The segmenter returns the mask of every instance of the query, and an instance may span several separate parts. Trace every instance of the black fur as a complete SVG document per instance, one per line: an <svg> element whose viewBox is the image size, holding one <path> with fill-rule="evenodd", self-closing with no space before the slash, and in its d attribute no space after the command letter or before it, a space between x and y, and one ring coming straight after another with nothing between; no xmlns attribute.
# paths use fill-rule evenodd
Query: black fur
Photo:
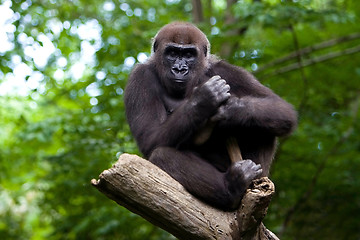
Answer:
<svg viewBox="0 0 360 240"><path fill-rule="evenodd" d="M237 208L243 194L253 179L263 176L268 176L276 145L276 137L290 134L296 125L297 116L292 106L284 101L269 89L261 84L249 73L243 69L229 64L210 55L206 56L203 50L209 48L207 38L200 30L188 23L172 23L161 29L155 38L154 55L144 64L138 64L131 73L125 93L125 102L127 118L132 132L144 156L168 173L194 195L214 206L225 210L229 210ZM195 64L188 64L189 72L179 77L185 83L178 88L169 70L173 63L169 63L164 53L168 45L183 46L196 49L197 53ZM232 164L228 155L225 143L229 136L236 137L244 159L252 159ZM209 132L199 141L194 141L203 131ZM208 124L213 127L207 129Z"/></svg>

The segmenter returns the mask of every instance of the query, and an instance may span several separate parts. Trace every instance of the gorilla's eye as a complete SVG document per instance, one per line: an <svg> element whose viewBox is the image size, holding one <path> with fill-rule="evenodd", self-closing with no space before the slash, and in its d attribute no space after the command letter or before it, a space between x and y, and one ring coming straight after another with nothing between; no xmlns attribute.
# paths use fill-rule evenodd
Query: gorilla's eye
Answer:
<svg viewBox="0 0 360 240"><path fill-rule="evenodd" d="M178 58L184 58L189 60L193 59L197 57L197 52L196 48L192 47L188 47L168 46L165 50L165 56L171 61L172 61Z"/></svg>
<svg viewBox="0 0 360 240"><path fill-rule="evenodd" d="M168 55L171 57L176 57L177 55L177 53L173 50L172 50L168 52Z"/></svg>
<svg viewBox="0 0 360 240"><path fill-rule="evenodd" d="M178 57L178 53L179 55L178 51L175 50L177 49L172 48L168 48L167 50L166 48L165 55L168 59L172 60Z"/></svg>
<svg viewBox="0 0 360 240"><path fill-rule="evenodd" d="M186 58L192 58L193 56L193 54L189 52L186 52L185 55Z"/></svg>
<svg viewBox="0 0 360 240"><path fill-rule="evenodd" d="M191 59L196 57L197 56L197 52L196 49L192 48L189 48L188 50L187 48L183 55L185 57L183 58Z"/></svg>

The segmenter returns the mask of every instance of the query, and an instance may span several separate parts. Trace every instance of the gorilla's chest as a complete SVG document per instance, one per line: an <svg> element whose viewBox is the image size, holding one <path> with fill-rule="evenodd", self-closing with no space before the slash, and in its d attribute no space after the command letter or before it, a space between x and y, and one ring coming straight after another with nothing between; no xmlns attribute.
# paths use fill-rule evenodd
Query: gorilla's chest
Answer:
<svg viewBox="0 0 360 240"><path fill-rule="evenodd" d="M162 100L163 100L163 102L164 108L168 116L169 115L170 115L184 103L185 99L181 99L175 98L165 95Z"/></svg>

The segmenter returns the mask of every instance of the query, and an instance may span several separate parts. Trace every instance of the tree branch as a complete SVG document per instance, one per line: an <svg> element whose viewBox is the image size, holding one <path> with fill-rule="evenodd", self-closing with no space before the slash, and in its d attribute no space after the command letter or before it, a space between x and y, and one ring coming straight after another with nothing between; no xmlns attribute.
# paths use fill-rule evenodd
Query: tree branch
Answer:
<svg viewBox="0 0 360 240"><path fill-rule="evenodd" d="M360 33L354 33L349 35L334 39L329 40L307 47L300 49L297 50L283 57L274 60L270 62L259 67L255 72L258 73L264 71L269 68L274 66L280 64L298 57L299 56L310 54L311 52L319 50L333 46L337 44L352 40L359 39L360 37Z"/></svg>
<svg viewBox="0 0 360 240"><path fill-rule="evenodd" d="M302 65L297 62L278 69L271 72L271 73L263 75L258 78L262 79L285 73L291 71L299 69L303 67L306 67L317 63L322 62L329 60L346 55L349 55L354 54L360 52L360 45L354 47L334 52L331 52L327 54L314 58L306 60L303 60Z"/></svg>
<svg viewBox="0 0 360 240"><path fill-rule="evenodd" d="M274 192L274 184L267 178L258 179L254 181L250 189L248 189L243 199L239 210L232 212L225 212L214 208L202 202L190 194L175 180L159 168L148 161L135 155L123 154L112 168L102 172L98 180L93 179L91 182L96 188L110 198L131 211L143 217L152 223L164 229L180 239L278 239L273 233L266 229L262 222L262 220L266 214L268 205Z"/></svg>

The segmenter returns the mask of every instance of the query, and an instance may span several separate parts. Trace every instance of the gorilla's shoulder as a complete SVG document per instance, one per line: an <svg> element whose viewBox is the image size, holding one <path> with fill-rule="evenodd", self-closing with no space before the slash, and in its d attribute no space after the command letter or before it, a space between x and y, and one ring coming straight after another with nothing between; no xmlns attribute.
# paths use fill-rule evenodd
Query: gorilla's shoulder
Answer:
<svg viewBox="0 0 360 240"><path fill-rule="evenodd" d="M209 59L209 63L211 68L215 68L216 69L225 71L233 69L234 70L238 70L242 69L241 67L231 64L225 60L218 57L214 55L212 55Z"/></svg>
<svg viewBox="0 0 360 240"><path fill-rule="evenodd" d="M154 69L154 65L153 63L148 61L149 62L141 63L137 63L134 67L132 71L132 72L136 71L137 72L144 72L149 71L153 69Z"/></svg>
<svg viewBox="0 0 360 240"><path fill-rule="evenodd" d="M148 62L142 63L137 63L134 67L132 71L131 70L130 78L133 77L137 78L140 77L144 77L155 76L156 74L155 68L156 70L156 68L154 63L149 61Z"/></svg>
<svg viewBox="0 0 360 240"><path fill-rule="evenodd" d="M215 73L213 74L217 74L221 76L233 76L237 74L244 74L246 71L242 68L240 67L229 63L225 60L219 58L215 56L211 56L209 60L209 69L210 69Z"/></svg>

